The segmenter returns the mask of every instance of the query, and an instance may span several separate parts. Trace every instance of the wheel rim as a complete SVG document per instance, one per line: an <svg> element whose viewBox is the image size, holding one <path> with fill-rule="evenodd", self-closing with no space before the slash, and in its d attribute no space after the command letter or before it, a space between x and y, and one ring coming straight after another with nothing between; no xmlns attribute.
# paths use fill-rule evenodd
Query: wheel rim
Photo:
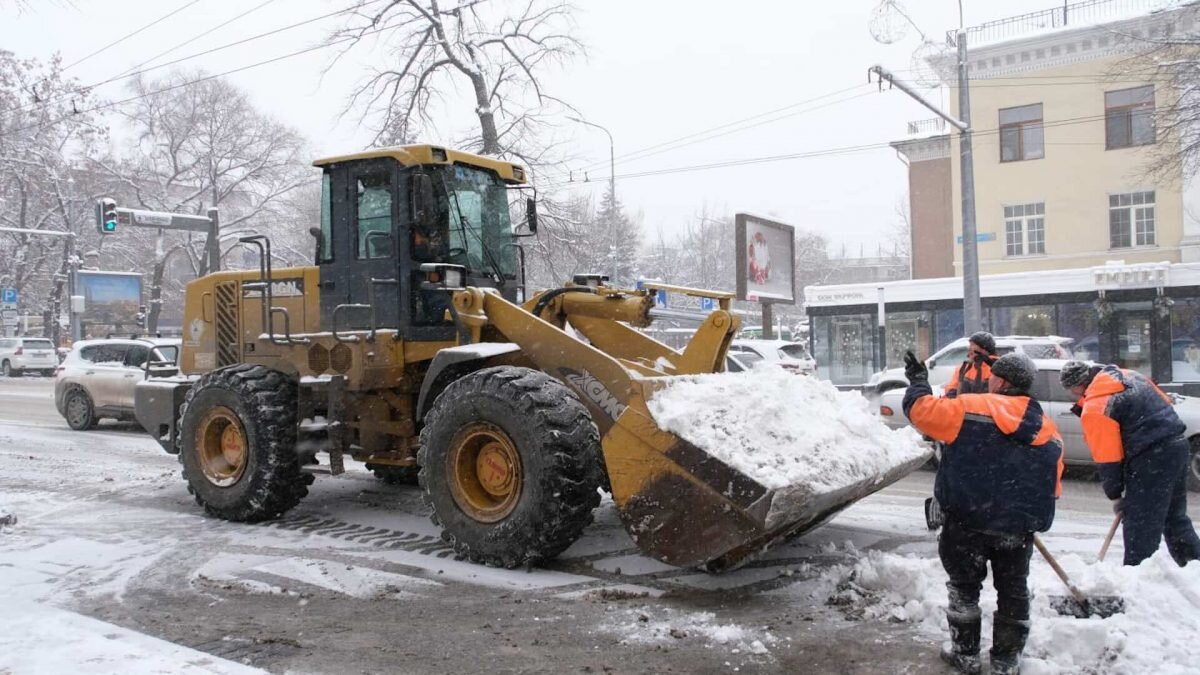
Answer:
<svg viewBox="0 0 1200 675"><path fill-rule="evenodd" d="M195 435L195 444L201 470L207 480L215 485L223 487L237 483L245 469L249 455L245 432L235 413L225 406L218 406L211 409L205 414L197 425Z"/></svg>
<svg viewBox="0 0 1200 675"><path fill-rule="evenodd" d="M69 423L73 426L82 426L86 425L88 413L86 400L79 394L73 394L69 399L67 403L67 415Z"/></svg>
<svg viewBox="0 0 1200 675"><path fill-rule="evenodd" d="M451 448L447 458L452 496L462 511L479 522L496 522L508 516L518 504L523 484L521 458L513 442L503 430L491 423L477 422L464 427L451 441Z"/></svg>

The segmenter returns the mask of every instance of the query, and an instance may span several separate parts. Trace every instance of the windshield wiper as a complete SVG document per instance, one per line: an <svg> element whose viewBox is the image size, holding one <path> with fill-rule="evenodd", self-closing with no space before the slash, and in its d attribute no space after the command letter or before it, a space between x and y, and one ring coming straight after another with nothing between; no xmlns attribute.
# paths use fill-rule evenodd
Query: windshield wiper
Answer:
<svg viewBox="0 0 1200 675"><path fill-rule="evenodd" d="M450 190L444 175L439 176L448 196L454 200L454 204L459 216L459 226L464 250L467 254L467 261L470 262L467 231L472 230L470 222L462 209L456 191ZM475 235L481 245L484 260L491 267L497 283L501 287L506 286L506 278L501 267L495 258L494 254L484 239L481 230Z"/></svg>

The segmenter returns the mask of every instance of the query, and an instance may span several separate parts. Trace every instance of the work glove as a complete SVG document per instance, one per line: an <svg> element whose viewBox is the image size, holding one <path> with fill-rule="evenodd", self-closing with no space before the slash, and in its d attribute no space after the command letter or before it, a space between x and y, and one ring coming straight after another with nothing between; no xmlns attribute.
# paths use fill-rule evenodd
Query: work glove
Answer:
<svg viewBox="0 0 1200 675"><path fill-rule="evenodd" d="M928 382L928 370L924 363L919 360L911 350L905 352L904 358L905 366L905 374L910 383L924 382Z"/></svg>
<svg viewBox="0 0 1200 675"><path fill-rule="evenodd" d="M1122 515L1124 506L1124 499L1122 498L1112 499L1111 503L1113 512L1116 515Z"/></svg>

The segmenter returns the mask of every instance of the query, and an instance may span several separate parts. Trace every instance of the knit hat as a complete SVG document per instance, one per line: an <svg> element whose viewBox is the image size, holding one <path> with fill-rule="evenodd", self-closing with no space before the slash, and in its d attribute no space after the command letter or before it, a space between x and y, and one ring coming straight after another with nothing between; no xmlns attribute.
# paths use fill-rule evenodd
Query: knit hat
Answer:
<svg viewBox="0 0 1200 675"><path fill-rule="evenodd" d="M1070 389L1077 386L1089 386L1092 380L1102 367L1098 366L1093 366L1081 361L1073 360L1064 364L1060 373L1060 382L1065 389Z"/></svg>
<svg viewBox="0 0 1200 675"><path fill-rule="evenodd" d="M1014 388L1026 393L1032 385L1036 371L1036 367L1030 358L1021 352L1012 352L1001 357L992 364L991 369L992 375L1002 378Z"/></svg>
<svg viewBox="0 0 1200 675"><path fill-rule="evenodd" d="M994 337L989 333L984 331L980 331L973 334L969 337L969 342L974 344L985 350L989 355L995 355L997 351Z"/></svg>

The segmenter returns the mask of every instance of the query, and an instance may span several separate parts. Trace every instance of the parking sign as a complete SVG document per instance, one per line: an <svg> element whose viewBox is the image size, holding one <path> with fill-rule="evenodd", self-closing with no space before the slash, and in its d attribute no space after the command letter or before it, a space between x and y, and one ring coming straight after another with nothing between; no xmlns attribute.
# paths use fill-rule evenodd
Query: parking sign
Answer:
<svg viewBox="0 0 1200 675"><path fill-rule="evenodd" d="M700 307L702 311L713 311L715 308L715 301L713 298L709 298L705 297L700 299Z"/></svg>
<svg viewBox="0 0 1200 675"><path fill-rule="evenodd" d="M4 288L0 290L0 304L9 305L15 305L18 301L18 291L14 288Z"/></svg>

